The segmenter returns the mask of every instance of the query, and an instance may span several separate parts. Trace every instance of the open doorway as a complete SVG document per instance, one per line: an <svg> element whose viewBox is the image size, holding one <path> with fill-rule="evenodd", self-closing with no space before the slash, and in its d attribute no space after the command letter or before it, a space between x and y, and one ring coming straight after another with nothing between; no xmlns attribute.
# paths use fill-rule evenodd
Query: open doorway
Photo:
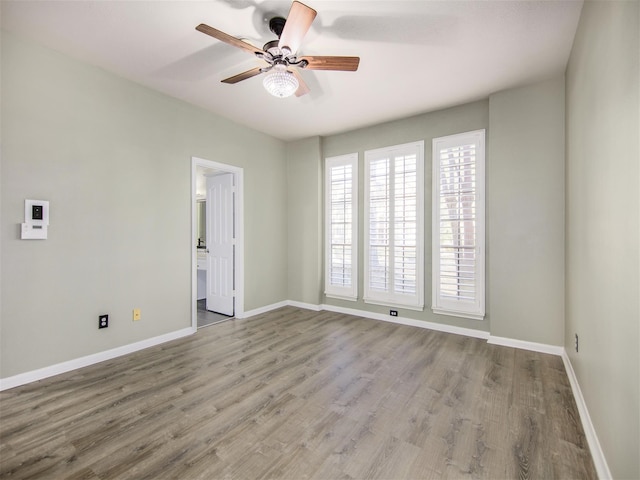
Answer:
<svg viewBox="0 0 640 480"><path fill-rule="evenodd" d="M195 329L235 317L242 317L244 312L243 174L242 168L194 157L192 157L192 328Z"/></svg>

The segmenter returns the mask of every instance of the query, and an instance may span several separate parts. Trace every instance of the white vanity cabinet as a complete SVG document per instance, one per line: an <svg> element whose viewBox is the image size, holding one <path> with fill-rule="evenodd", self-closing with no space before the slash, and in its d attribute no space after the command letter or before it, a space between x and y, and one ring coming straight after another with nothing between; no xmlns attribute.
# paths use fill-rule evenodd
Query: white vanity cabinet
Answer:
<svg viewBox="0 0 640 480"><path fill-rule="evenodd" d="M198 249L197 254L197 299L201 300L206 298L206 278L207 262L206 251Z"/></svg>

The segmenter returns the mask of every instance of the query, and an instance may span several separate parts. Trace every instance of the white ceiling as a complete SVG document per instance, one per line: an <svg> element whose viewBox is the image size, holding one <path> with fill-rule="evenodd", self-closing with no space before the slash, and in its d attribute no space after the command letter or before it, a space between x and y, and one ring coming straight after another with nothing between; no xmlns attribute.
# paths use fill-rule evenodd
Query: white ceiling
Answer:
<svg viewBox="0 0 640 480"><path fill-rule="evenodd" d="M582 7L582 0L500 0L434 1L302 0L319 12L298 53L302 55L341 55L361 57L358 72L302 71L302 75L312 91L308 96L279 99L271 96L263 89L261 75L234 85L222 84L220 80L261 64L249 54L194 30L202 22L258 46L276 37L268 29L268 20L276 15L286 16L291 4L289 0L110 1L66 0L25 1L1 0L2 28L139 83L209 110L244 125L284 140L332 134L488 97L492 92L540 81L564 72Z"/></svg>

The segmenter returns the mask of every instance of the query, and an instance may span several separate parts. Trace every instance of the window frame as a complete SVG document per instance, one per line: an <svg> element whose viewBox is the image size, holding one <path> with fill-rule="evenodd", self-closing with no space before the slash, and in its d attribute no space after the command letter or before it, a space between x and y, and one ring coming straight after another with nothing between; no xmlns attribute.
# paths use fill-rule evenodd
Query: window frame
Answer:
<svg viewBox="0 0 640 480"><path fill-rule="evenodd" d="M352 301L356 301L358 297L358 212L359 208L358 199L358 163L359 159L358 152L325 158L325 200L324 204L325 210L325 286L324 293L326 297ZM352 217L351 224L351 285L347 287L331 284L332 262L332 226L333 222L332 213L332 168L347 165L352 166L351 187L351 213Z"/></svg>
<svg viewBox="0 0 640 480"><path fill-rule="evenodd" d="M486 214L485 210L486 182L485 171L486 156L485 129L434 138L432 142L432 164L433 168L432 187L433 196L432 201L432 311L437 314L441 314L479 320L483 320L485 316L485 304L486 286L485 269L486 257ZM440 152L444 149L465 146L473 143L475 147L475 205L474 226L475 242L474 287L475 297L473 301L446 297L441 294L441 249L440 226L441 222L440 207L440 175L441 171Z"/></svg>
<svg viewBox="0 0 640 480"><path fill-rule="evenodd" d="M424 201L425 189L424 166L424 140L365 151L364 198L364 303L391 306L420 311L424 310L424 242L425 238L424 225ZM389 170L389 214L389 288L385 290L372 288L370 280L370 264L371 242L370 234L371 194L371 162L388 158L391 166L395 157L415 155L416 159L416 283L414 294L398 293L394 287L394 282L396 273L394 255L397 245L390 240L394 238L395 227L393 223L395 216L395 203L399 200L395 196L395 166Z"/></svg>

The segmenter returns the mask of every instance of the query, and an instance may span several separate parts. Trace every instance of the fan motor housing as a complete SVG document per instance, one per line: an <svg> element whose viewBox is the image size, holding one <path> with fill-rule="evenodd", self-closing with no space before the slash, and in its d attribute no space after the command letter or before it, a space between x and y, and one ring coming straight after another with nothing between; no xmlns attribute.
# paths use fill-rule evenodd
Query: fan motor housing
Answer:
<svg viewBox="0 0 640 480"><path fill-rule="evenodd" d="M282 17L273 17L269 22L269 27L272 33L273 32L279 39L286 23L286 19Z"/></svg>
<svg viewBox="0 0 640 480"><path fill-rule="evenodd" d="M263 46L263 50L266 52L267 52L271 53L271 50L275 48L278 49L279 47L279 40L273 40L268 42Z"/></svg>

